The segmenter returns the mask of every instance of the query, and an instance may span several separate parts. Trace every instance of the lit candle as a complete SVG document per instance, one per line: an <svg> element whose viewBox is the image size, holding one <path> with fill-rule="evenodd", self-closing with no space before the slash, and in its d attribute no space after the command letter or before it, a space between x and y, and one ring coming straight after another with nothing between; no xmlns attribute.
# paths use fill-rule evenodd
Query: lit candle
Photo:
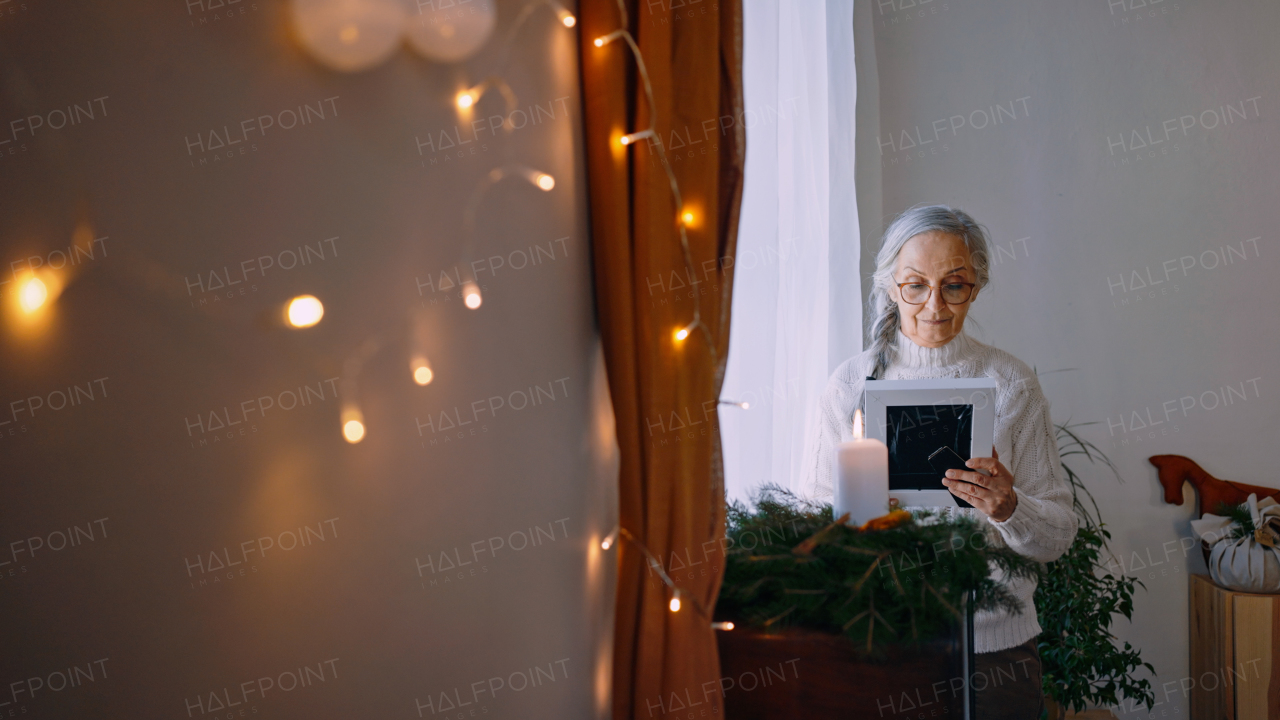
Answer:
<svg viewBox="0 0 1280 720"><path fill-rule="evenodd" d="M834 512L836 520L845 513L851 514L847 523L856 527L888 512L888 447L880 440L864 438L862 411L856 410L853 429L853 440L840 445L835 459Z"/></svg>

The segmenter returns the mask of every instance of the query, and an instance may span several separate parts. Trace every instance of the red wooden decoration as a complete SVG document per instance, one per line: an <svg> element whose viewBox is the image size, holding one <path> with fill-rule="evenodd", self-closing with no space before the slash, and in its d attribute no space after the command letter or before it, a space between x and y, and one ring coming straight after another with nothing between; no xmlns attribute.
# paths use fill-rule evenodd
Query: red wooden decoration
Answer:
<svg viewBox="0 0 1280 720"><path fill-rule="evenodd" d="M1236 505L1246 502L1250 493L1257 493L1258 499L1273 497L1280 501L1280 489L1250 485L1214 478L1191 459L1177 455L1156 455L1148 459L1158 470L1158 478L1164 490L1164 498L1167 503L1181 505L1185 502L1182 489L1184 481L1190 482L1199 495L1198 514L1202 516L1206 513L1218 514L1219 504Z"/></svg>

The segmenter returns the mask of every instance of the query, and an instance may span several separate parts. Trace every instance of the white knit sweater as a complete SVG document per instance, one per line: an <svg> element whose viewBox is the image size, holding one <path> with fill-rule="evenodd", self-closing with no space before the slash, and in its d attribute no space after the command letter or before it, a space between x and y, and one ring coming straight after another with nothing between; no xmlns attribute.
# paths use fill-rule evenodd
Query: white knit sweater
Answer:
<svg viewBox="0 0 1280 720"><path fill-rule="evenodd" d="M962 513L987 522L986 531L992 542L1006 545L1022 555L1045 563L1059 558L1074 541L1078 522L1072 506L1072 496L1063 471L1047 403L1034 373L1026 364L1009 354L979 342L962 333L941 348L921 348L899 331L896 353L882 377L887 380L933 378L993 378L997 383L995 445L1002 463L1012 472L1017 503L1014 513L1003 522L994 522L976 509L950 508L948 512ZM874 360L869 350L844 362L831 376L820 402L819 438L805 449L805 481L818 499L831 499L834 452L839 444L851 438L852 416L859 403ZM981 612L975 616L976 653L993 652L1018 645L1041 633L1033 602L1035 580L1005 578L995 569L996 575L1024 605L1023 613Z"/></svg>

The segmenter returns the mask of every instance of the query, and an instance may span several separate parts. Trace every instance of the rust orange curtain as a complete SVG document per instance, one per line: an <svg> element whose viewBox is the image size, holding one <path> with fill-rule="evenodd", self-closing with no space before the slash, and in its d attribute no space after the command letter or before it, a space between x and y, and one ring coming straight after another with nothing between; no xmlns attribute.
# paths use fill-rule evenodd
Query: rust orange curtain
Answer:
<svg viewBox="0 0 1280 720"><path fill-rule="evenodd" d="M686 717L691 710L703 717L722 717L716 640L709 620L697 608L713 609L723 570L724 490L716 407L727 355L732 273L745 153L742 113L741 0L630 0L581 0L578 9L596 301L621 453L620 524L649 549L685 595L681 611L669 612L671 595L635 544L619 541L613 677L613 718ZM634 57L623 39L597 47L593 40L622 28L631 31L643 56L653 92L654 138L622 146L620 136L649 128L650 109ZM662 143L684 200L679 208L655 143ZM681 342L674 332L692 322L696 296L703 324ZM683 258L678 223L686 223L692 270Z"/></svg>

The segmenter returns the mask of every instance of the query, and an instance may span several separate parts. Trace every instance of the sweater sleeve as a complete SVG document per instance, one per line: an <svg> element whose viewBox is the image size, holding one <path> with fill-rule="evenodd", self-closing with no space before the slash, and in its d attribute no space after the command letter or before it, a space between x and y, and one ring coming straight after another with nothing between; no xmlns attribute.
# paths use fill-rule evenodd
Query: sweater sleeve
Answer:
<svg viewBox="0 0 1280 720"><path fill-rule="evenodd" d="M831 377L818 401L814 416L815 432L810 433L805 449L802 482L815 499L829 501L834 499L833 461L835 452L842 440L842 429L849 423L862 391L862 381L846 377L852 372L856 372L856 362L852 360L842 365Z"/></svg>
<svg viewBox="0 0 1280 720"><path fill-rule="evenodd" d="M1041 562L1057 560L1074 541L1079 521L1074 511L1071 491L1062 468L1049 408L1034 373L1023 365L1018 377L1005 388L1006 397L998 413L997 426L1008 428L1008 443L1013 456L1001 459L1013 475L1017 503L1014 513L1002 523L987 519L1000 533L1007 545L1020 554Z"/></svg>

